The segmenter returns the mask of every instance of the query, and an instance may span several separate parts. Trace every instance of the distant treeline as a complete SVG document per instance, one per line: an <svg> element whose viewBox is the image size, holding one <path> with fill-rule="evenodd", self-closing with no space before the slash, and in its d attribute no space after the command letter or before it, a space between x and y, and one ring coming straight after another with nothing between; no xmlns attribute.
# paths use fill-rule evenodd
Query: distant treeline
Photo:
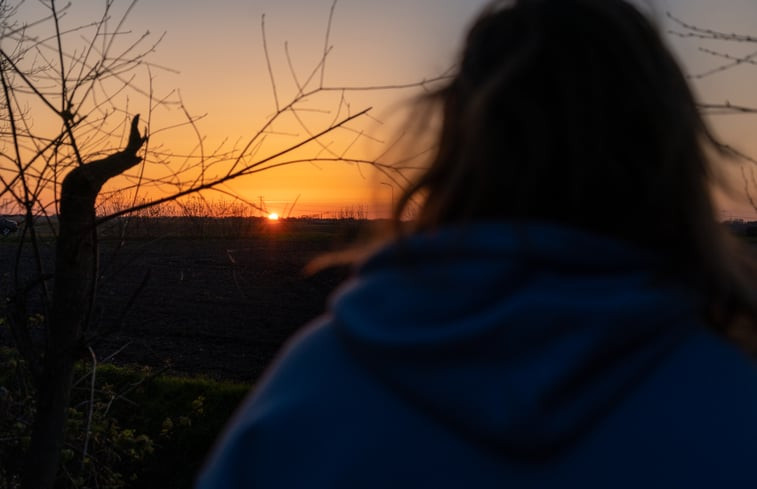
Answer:
<svg viewBox="0 0 757 489"><path fill-rule="evenodd" d="M735 234L739 236L750 237L757 237L757 221L748 221L740 219L735 220L728 220L723 223Z"/></svg>
<svg viewBox="0 0 757 489"><path fill-rule="evenodd" d="M122 216L105 222L98 226L98 234L100 238L109 239L138 238L243 238L264 235L289 235L293 233L345 234L352 235L359 229L378 228L385 224L384 220L357 219L353 217L337 218L299 217L274 221L261 217L218 217L198 216L162 217ZM57 235L58 224L56 216L34 218L34 226L37 237L47 239ZM18 225L20 231L2 239L20 239L22 227L29 227L22 216L10 216Z"/></svg>

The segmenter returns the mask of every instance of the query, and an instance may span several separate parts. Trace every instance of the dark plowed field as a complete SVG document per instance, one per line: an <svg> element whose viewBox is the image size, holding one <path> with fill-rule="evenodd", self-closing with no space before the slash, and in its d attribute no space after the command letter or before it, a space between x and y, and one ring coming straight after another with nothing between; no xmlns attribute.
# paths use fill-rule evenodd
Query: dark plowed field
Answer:
<svg viewBox="0 0 757 489"><path fill-rule="evenodd" d="M354 228L345 233L344 224L336 224L302 227L284 221L243 238L146 238L125 240L105 239L101 241L101 258L99 291L93 314L95 331L103 333L95 342L97 356L102 360L118 352L112 359L117 363L147 365L160 368L166 366L174 373L195 374L247 381L255 380L288 338L307 322L323 312L328 295L349 274L346 269L327 270L309 277L303 276L303 266L316 256L344 245L346 234L353 234ZM0 244L0 266L3 294L7 291L12 281L17 241L3 240ZM20 275L31 276L34 265L33 256L26 251L21 258ZM47 269L52 270L52 242L42 248L42 258Z"/></svg>

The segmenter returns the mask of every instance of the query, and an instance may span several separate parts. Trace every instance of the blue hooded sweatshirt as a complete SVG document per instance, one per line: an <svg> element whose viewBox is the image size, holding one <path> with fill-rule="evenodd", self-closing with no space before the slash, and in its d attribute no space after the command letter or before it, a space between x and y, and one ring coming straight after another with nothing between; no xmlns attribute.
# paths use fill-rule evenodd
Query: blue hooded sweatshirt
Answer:
<svg viewBox="0 0 757 489"><path fill-rule="evenodd" d="M701 305L692 289L663 277L660 258L615 240L548 224L480 223L411 237L384 247L359 267L354 277L334 295L327 313L292 340L271 370L236 414L198 480L198 488L522 488L757 487L757 373L751 359L708 331L701 319Z"/></svg>

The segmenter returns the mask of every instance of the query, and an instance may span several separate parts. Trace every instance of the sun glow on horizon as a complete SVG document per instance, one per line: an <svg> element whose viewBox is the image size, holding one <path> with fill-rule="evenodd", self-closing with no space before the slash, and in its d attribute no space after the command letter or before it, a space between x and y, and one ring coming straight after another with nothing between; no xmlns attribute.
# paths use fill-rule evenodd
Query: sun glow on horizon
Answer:
<svg viewBox="0 0 757 489"><path fill-rule="evenodd" d="M276 213L271 213L267 216L269 221L278 221L279 219L279 215Z"/></svg>

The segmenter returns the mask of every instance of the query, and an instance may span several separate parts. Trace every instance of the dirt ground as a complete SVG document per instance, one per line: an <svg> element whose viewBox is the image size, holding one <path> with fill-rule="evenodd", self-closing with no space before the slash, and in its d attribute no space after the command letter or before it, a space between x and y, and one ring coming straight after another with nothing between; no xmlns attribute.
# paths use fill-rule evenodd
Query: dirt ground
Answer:
<svg viewBox="0 0 757 489"><path fill-rule="evenodd" d="M113 239L102 240L99 290L93 316L96 332L108 332L95 341L95 351L100 359L111 357L117 363L168 367L171 372L193 375L197 374L249 382L257 379L288 338L306 323L322 313L328 296L349 274L346 268L323 271L309 277L304 276L302 269L312 258L345 245L345 234L342 224L302 229L281 221L277 226L244 238L150 238L121 241ZM7 286L13 275L16 243L4 240L0 245L0 271ZM34 269L34 257L24 252L19 267L21 271ZM51 270L52 242L43 248L43 260Z"/></svg>

